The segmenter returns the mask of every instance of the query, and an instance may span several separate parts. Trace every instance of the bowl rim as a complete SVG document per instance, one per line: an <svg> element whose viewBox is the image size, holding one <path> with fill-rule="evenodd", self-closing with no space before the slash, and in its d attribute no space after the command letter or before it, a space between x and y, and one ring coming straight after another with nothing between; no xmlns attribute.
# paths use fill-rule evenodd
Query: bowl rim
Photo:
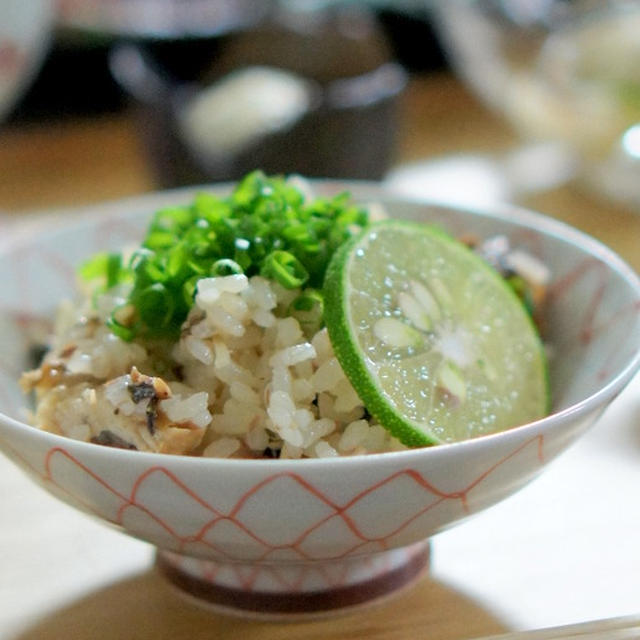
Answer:
<svg viewBox="0 0 640 640"><path fill-rule="evenodd" d="M605 408L640 370L640 344L626 364L606 385L572 405L536 420L501 431L461 441L397 451L325 458L271 459L211 458L120 449L102 446L43 431L0 412L0 422L11 430L29 433L40 440L48 440L53 448L77 448L96 457L120 457L124 460L137 460L142 463L184 466L217 466L223 469L242 470L249 463L249 469L283 471L322 468L328 464L349 465L400 462L410 463L417 459L453 455L458 451L488 447L497 439L507 442L529 433L533 437L540 431L552 431L575 419L586 415L600 407ZM383 203L391 201L474 215L487 219L500 220L554 237L578 247L620 275L638 295L632 307L640 313L640 276L615 252L598 239L564 222L530 209L509 203L481 204L476 207L403 195L386 188L384 183L367 180L309 179L323 196L349 190L357 202L375 201ZM107 215L125 218L152 214L157 208L186 202L191 197L203 191L220 194L229 193L234 181L183 187L110 200L81 207L46 209L29 215L29 221L4 242L0 238L0 258L46 236L47 231L67 231L87 225L92 226Z"/></svg>

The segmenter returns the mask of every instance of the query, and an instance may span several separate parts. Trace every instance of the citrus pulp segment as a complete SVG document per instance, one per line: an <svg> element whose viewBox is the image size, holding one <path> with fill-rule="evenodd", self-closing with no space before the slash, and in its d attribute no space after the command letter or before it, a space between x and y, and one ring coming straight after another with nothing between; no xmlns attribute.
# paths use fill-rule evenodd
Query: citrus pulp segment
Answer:
<svg viewBox="0 0 640 640"><path fill-rule="evenodd" d="M506 429L543 417L548 409L548 390L545 354L537 331L520 300L497 272L464 245L433 226L401 221L386 221L373 225L340 248L331 261L325 279L325 320L337 359L370 413L405 445L414 446L457 441Z"/></svg>

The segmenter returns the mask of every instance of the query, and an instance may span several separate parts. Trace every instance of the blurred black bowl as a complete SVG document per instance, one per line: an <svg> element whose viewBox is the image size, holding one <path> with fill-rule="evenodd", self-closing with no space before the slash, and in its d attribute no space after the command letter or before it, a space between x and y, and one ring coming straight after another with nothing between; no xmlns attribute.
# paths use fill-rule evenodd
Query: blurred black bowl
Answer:
<svg viewBox="0 0 640 640"><path fill-rule="evenodd" d="M392 162L397 134L398 101L406 84L406 71L393 60L389 44L373 13L343 9L300 14L284 14L259 27L241 34L218 46L210 64L198 79L177 77L167 60L166 46L161 59L141 43L119 44L110 53L110 68L115 78L134 103L138 116L138 128L161 188L214 181L233 180L258 167L269 173L301 173L308 176L365 179L381 179ZM278 127L270 117L279 107L285 111ZM285 91L299 101L299 105L286 105ZM255 83L255 91L250 82L258 77L266 82Z"/></svg>

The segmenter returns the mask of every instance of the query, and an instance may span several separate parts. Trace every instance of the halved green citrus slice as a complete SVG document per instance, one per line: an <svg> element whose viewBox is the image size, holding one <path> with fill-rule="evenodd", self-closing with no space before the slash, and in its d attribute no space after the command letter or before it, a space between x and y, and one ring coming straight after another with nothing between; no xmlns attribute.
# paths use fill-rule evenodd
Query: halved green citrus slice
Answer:
<svg viewBox="0 0 640 640"><path fill-rule="evenodd" d="M504 430L545 416L549 400L546 360L539 334L519 298L496 271L464 245L433 226L396 220L376 223L341 247L332 258L325 279L325 320L337 359L370 413L405 445L416 446L457 441Z"/></svg>

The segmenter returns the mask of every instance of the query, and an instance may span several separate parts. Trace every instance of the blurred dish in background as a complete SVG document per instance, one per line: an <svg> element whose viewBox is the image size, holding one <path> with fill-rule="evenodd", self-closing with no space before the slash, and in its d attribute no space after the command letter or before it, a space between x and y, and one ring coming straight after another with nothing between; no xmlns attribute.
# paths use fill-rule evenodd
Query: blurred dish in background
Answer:
<svg viewBox="0 0 640 640"><path fill-rule="evenodd" d="M237 155L265 137L291 128L312 109L314 92L311 83L296 75L280 69L261 66L254 66L234 71L219 81L196 92L179 115L178 129L181 138L189 149L204 162L208 160L224 164L225 158Z"/></svg>
<svg viewBox="0 0 640 640"><path fill-rule="evenodd" d="M470 206L494 204L498 202L513 202L525 196L559 187L574 177L577 164L576 156L564 145L551 142L534 143L500 154L461 153L438 157L394 168L385 179L386 187L401 195L427 200Z"/></svg>
<svg viewBox="0 0 640 640"><path fill-rule="evenodd" d="M1 0L0 5L0 121L4 119L22 96L36 75L48 48L54 17L54 9L50 0Z"/></svg>
<svg viewBox="0 0 640 640"><path fill-rule="evenodd" d="M178 38L222 34L254 24L266 15L272 3L268 0L66 0L58 0L59 10L59 24L63 28L113 37Z"/></svg>
<svg viewBox="0 0 640 640"><path fill-rule="evenodd" d="M144 43L116 46L109 60L114 77L134 101L139 115L139 128L162 187L238 178L257 166L269 173L299 172L304 175L380 179L389 168L394 152L398 98L406 84L406 73L394 60L389 44L374 14L360 8L334 8L325 10L280 11L255 28L238 34L224 42L206 65L202 58L197 62L202 72L198 78L176 74L176 67Z"/></svg>
<svg viewBox="0 0 640 640"><path fill-rule="evenodd" d="M106 0L54 0L59 4L60 14L55 26L51 47L40 72L29 90L10 115L11 124L91 116L120 112L126 107L127 99L109 71L108 54L114 42L124 40L142 43L152 51L160 66L181 79L197 81L223 48L238 32L251 29L279 10L309 5L309 0L269 0L233 2L232 11L223 12L220 7L230 6L228 0L146 0L146 4L132 0L126 3ZM422 73L442 68L444 63L441 47L434 33L428 8L431 0L367 0L390 46L392 57L411 73ZM210 10L209 19L191 29L185 26L196 21L188 16L191 8L195 11L205 2L218 10L218 20L213 20L214 12ZM118 25L116 10L119 6L121 22L124 9L129 6L134 24L125 28ZM146 27L141 10L143 6L153 6L154 10ZM311 0L316 11L325 5L336 4L337 0ZM171 27L170 15L177 16L178 23ZM134 14L137 6L138 19Z"/></svg>
<svg viewBox="0 0 640 640"><path fill-rule="evenodd" d="M584 0L565 1L559 0L452 0L434 5L443 41L457 70L468 83L487 103L506 117L523 137L529 140L552 140L563 142L578 153L581 159L580 183L615 200L640 208L640 147L634 134L640 121L640 1L623 0L600 3Z"/></svg>
<svg viewBox="0 0 640 640"><path fill-rule="evenodd" d="M108 53L113 44L124 40L144 42L184 71L190 68L195 77L201 70L197 62L205 58L208 65L220 42L233 33L254 26L271 11L275 0L128 0L49 0L56 9L51 47L37 79L11 115L11 123L49 121L63 118L91 116L122 111L126 104L125 97L109 71ZM0 0L0 16L5 7ZM22 3L31 7L30 0ZM42 0L34 0L36 6Z"/></svg>

